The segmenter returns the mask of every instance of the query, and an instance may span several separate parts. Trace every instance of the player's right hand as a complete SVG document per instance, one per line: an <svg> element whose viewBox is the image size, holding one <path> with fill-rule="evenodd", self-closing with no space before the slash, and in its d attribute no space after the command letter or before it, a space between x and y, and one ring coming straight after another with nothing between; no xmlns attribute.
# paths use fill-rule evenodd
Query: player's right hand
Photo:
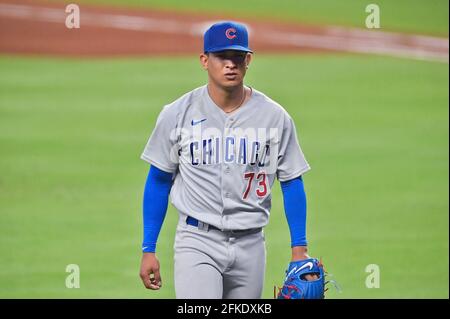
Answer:
<svg viewBox="0 0 450 319"><path fill-rule="evenodd" d="M140 275L142 281L144 285L147 289L158 290L160 289L162 285L160 273L160 266L159 261L155 254L156 253L143 253L141 264Z"/></svg>

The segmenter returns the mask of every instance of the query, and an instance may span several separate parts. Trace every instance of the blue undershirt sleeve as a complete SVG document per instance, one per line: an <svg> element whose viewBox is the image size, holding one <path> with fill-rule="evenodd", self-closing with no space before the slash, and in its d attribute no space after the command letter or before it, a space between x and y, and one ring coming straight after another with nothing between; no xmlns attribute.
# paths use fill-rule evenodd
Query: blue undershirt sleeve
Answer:
<svg viewBox="0 0 450 319"><path fill-rule="evenodd" d="M145 186L143 200L143 235L142 252L155 252L157 240L166 214L169 195L172 184L172 173L165 172L152 165L149 171Z"/></svg>
<svg viewBox="0 0 450 319"><path fill-rule="evenodd" d="M306 194L305 194L303 181L301 176L300 176L291 180L280 183L281 185L283 196L284 209L290 232L291 238L291 247L298 246L307 246L306 233Z"/></svg>

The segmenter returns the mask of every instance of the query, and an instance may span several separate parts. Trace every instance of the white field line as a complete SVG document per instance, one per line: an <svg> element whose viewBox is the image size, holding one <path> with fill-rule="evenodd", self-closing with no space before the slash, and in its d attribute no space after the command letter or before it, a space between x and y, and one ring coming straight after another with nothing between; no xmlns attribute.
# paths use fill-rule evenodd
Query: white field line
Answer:
<svg viewBox="0 0 450 319"><path fill-rule="evenodd" d="M249 25L250 32L258 36L258 42L264 42L274 45L287 45L305 48L313 48L334 50L339 51L386 55L414 59L449 63L449 43L447 38L443 38L427 36L402 34L398 33L333 26L323 28L323 34L292 32L284 32L254 27ZM206 21L195 23L179 22L181 21L127 15L94 13L81 11L81 27L85 25L99 27L148 32L161 32L171 34L181 34L201 36L210 23ZM66 14L63 9L48 8L26 5L0 4L0 16L12 18L59 23L65 23Z"/></svg>
<svg viewBox="0 0 450 319"><path fill-rule="evenodd" d="M425 60L443 62L449 63L448 49L446 52L433 50L423 47L413 47L403 44L377 40L358 38L341 37L325 35L291 33L287 33L265 32L264 37L268 42L281 44L288 44L299 47L308 48L316 48L340 51L387 55L392 56L408 58L412 59Z"/></svg>
<svg viewBox="0 0 450 319"><path fill-rule="evenodd" d="M449 41L447 38L443 38L428 36L395 33L382 31L361 29L351 28L345 28L337 26L327 26L326 29L326 33L330 35L355 38L376 39L383 40L387 42L393 42L406 41L415 45L419 45L433 47L439 49L449 49Z"/></svg>

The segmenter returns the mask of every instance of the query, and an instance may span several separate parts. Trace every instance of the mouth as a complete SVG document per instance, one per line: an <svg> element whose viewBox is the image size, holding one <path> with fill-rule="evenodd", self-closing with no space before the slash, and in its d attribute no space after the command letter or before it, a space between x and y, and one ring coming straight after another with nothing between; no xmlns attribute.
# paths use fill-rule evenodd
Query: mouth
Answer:
<svg viewBox="0 0 450 319"><path fill-rule="evenodd" d="M234 72L229 72L231 73L227 73L224 75L227 79L231 80L234 80L237 76L238 74Z"/></svg>

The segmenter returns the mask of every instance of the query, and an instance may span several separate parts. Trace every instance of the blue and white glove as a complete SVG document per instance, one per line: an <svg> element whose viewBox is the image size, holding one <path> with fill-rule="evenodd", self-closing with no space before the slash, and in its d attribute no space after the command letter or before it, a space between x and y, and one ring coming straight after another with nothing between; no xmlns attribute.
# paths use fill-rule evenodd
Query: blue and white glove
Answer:
<svg viewBox="0 0 450 319"><path fill-rule="evenodd" d="M283 285L278 294L277 299L324 299L325 285L325 279L323 266L321 262L314 258L304 259L306 260L295 261L290 263L286 272L286 277ZM318 276L318 279L307 281L304 276L309 274L314 274Z"/></svg>

